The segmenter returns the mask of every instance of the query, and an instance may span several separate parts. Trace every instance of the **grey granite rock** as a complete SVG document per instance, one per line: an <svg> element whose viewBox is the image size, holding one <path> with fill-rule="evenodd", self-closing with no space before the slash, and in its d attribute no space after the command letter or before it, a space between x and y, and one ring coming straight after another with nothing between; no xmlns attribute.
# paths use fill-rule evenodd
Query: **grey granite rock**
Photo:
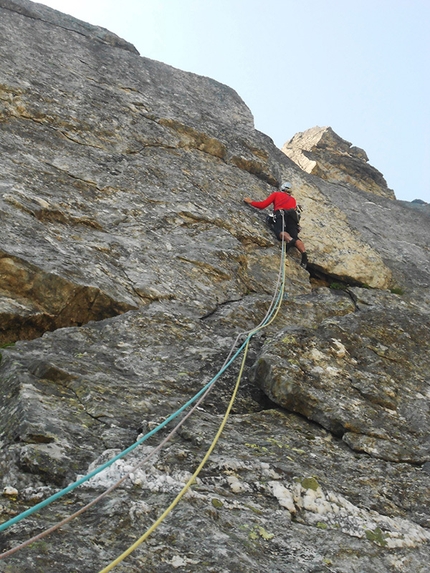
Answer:
<svg viewBox="0 0 430 573"><path fill-rule="evenodd" d="M329 127L321 127L317 126L304 132L298 133L285 143L282 149L285 154L307 172L318 176L332 183L342 183L354 186L364 191L391 199L395 199L394 192L388 186L382 174L374 167L368 163L369 159L365 151L344 140Z"/></svg>
<svg viewBox="0 0 430 573"><path fill-rule="evenodd" d="M360 289L352 289L351 293L356 302L356 311L342 316L331 316L306 328L296 323L287 327L265 344L256 366L256 378L270 398L288 410L297 412L318 423L335 435L342 438L352 449L395 462L422 464L427 461L430 451L428 385L428 358L430 350L430 323L423 321L423 314L413 305L399 304L398 295L386 293L382 296L361 296Z"/></svg>
<svg viewBox="0 0 430 573"><path fill-rule="evenodd" d="M283 178L292 181L295 198L303 206L302 235L309 252L310 267L302 269L296 252L287 255L285 292L276 318L251 337L236 399L220 440L192 486L164 522L114 570L123 571L387 573L427 571L430 554L429 351L429 210L389 198L389 193L371 193L340 178L330 181L305 172L254 127L252 113L235 91L219 83L139 56L133 46L113 34L27 0L0 0L0 492L0 525L89 473L148 435L140 445L73 491L0 533L0 551L7 551L73 514L123 477L121 484L81 516L0 562L0 573L100 571L140 538L166 509L201 462L219 428L241 370L239 348L271 309L281 261L280 245L265 225L265 214L243 204L244 195L263 200ZM189 418L182 407L214 379L210 393ZM365 164L366 152L340 142L338 150ZM159 451L155 448L175 429L171 439ZM232 352L231 366L217 377Z"/></svg>

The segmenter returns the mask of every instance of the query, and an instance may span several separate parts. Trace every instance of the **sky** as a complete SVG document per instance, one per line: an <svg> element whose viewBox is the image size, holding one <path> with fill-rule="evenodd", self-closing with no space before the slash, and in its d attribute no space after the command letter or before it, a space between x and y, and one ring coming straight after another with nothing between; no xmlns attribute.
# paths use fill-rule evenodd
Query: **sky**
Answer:
<svg viewBox="0 0 430 573"><path fill-rule="evenodd" d="M181 69L212 78L233 88L252 111L256 128L269 136L279 148L295 134L315 126L330 126L339 136L366 151L370 163L382 173L397 199L409 201L420 199L430 203L430 0L43 0L44 4L92 24L106 28L133 44L141 55Z"/></svg>

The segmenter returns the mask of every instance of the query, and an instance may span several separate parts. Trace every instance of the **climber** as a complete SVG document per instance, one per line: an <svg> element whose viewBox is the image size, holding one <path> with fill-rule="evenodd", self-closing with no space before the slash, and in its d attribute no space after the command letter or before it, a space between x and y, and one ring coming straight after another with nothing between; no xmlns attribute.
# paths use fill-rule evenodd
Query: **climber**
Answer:
<svg viewBox="0 0 430 573"><path fill-rule="evenodd" d="M249 197L245 197L244 201L248 204L259 209L264 209L273 203L274 230L275 234L279 240L285 239L287 252L294 245L301 254L301 266L306 269L308 261L306 249L304 244L298 237L299 230L300 231L296 200L292 196L291 184L285 181L280 187L279 191L275 191L262 201L252 201Z"/></svg>

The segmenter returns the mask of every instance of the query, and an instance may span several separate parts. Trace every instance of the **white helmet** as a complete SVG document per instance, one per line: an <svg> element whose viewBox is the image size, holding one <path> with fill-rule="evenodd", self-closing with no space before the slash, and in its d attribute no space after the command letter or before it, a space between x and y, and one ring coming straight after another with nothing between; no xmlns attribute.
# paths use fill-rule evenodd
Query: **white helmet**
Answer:
<svg viewBox="0 0 430 573"><path fill-rule="evenodd" d="M291 183L287 182L283 182L280 188L280 190L289 193L291 189Z"/></svg>

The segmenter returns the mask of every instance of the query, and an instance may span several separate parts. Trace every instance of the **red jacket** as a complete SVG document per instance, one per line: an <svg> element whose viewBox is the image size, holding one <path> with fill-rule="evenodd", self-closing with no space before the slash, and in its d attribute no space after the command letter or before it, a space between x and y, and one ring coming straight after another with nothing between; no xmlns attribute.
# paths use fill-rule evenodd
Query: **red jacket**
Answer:
<svg viewBox="0 0 430 573"><path fill-rule="evenodd" d="M295 198L285 192L277 191L269 195L265 200L261 201L253 201L249 204L255 207L261 209L268 207L269 205L273 203L273 210L276 211L282 209L287 210L296 208L297 204Z"/></svg>

